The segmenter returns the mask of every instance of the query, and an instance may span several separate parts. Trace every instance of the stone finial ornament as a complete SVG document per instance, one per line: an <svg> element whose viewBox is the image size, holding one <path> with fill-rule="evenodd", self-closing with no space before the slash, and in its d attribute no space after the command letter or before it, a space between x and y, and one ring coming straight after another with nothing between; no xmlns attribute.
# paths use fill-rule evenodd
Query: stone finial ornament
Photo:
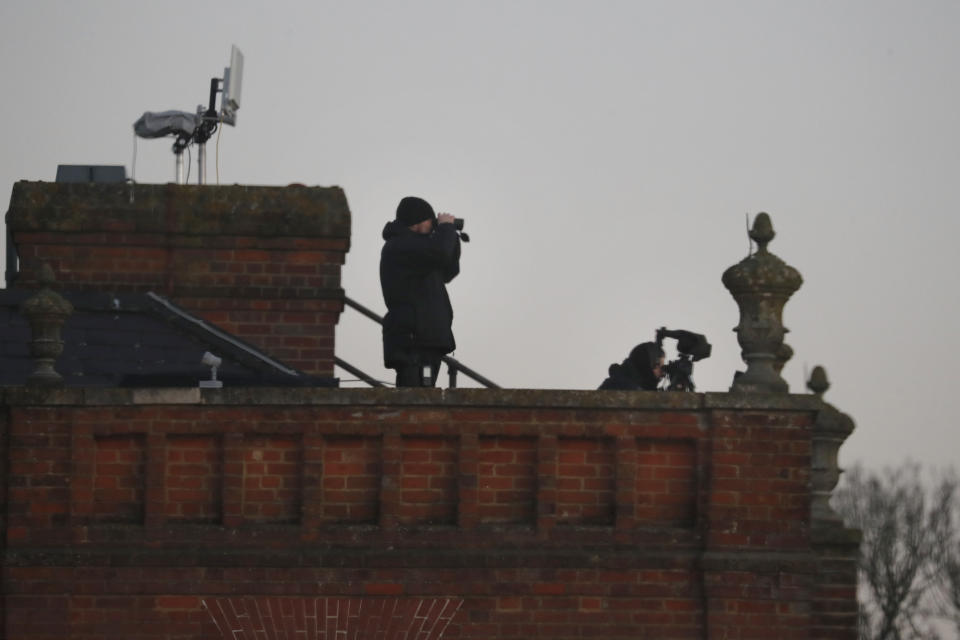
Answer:
<svg viewBox="0 0 960 640"><path fill-rule="evenodd" d="M830 386L825 369L821 366L817 365L813 369L807 382L807 388L820 398L821 398Z"/></svg>
<svg viewBox="0 0 960 640"><path fill-rule="evenodd" d="M855 426L851 417L841 412L828 403L823 402L823 406L819 412L813 428L811 447L811 518L814 524L840 524L842 520L829 504L829 500L842 472L838 463L838 449L853 431ZM821 366L815 366L806 385L820 400L830 386L825 369Z"/></svg>
<svg viewBox="0 0 960 640"><path fill-rule="evenodd" d="M740 321L735 330L747 370L735 376L731 391L743 392L784 393L788 391L788 384L777 372L778 358L786 362L782 348L786 329L782 323L782 310L788 299L803 284L799 272L768 251L767 246L775 235L769 215L765 213L758 213L749 235L758 245L758 251L723 272L722 281L739 305Z"/></svg>
<svg viewBox="0 0 960 640"><path fill-rule="evenodd" d="M793 349L787 343L782 343L776 353L773 364L774 370L779 374L781 373L783 368L788 361L793 357L794 353Z"/></svg>
<svg viewBox="0 0 960 640"><path fill-rule="evenodd" d="M28 320L32 333L30 345L31 354L36 362L36 368L27 378L27 385L48 387L62 385L64 379L54 368L54 363L63 350L63 343L61 339L61 329L65 321L73 311L73 305L52 289L55 282L54 274L49 264L45 263L40 267L37 279L42 288L38 293L21 303L20 311Z"/></svg>

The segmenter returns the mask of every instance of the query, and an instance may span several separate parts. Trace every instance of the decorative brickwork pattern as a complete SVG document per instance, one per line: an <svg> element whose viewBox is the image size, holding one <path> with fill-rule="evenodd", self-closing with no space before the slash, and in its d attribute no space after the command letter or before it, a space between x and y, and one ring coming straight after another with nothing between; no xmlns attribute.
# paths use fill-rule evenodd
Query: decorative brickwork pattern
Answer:
<svg viewBox="0 0 960 640"><path fill-rule="evenodd" d="M412 599L378 598L316 598L261 597L257 598L213 598L202 602L225 640L258 640L262 638L302 638L306 640L339 640L362 639L405 640L440 640L464 600L460 598L416 598Z"/></svg>
<svg viewBox="0 0 960 640"><path fill-rule="evenodd" d="M8 461L3 593L8 640L248 637L311 637L373 632L375 637L432 637L442 629L444 639L701 638L831 638L855 640L855 545L840 527L834 537L815 536L810 519L811 437L818 401L787 396L765 410L741 407L736 395L619 394L600 392L278 390L226 389L220 391L67 389L46 393L50 406L38 405L28 391L8 391L4 459ZM435 608L446 601L463 603L457 608Z"/></svg>

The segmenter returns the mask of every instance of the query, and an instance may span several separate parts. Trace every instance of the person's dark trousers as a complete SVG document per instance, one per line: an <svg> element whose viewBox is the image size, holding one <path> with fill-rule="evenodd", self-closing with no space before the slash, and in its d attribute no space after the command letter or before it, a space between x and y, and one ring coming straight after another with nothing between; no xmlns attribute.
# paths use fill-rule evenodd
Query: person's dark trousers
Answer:
<svg viewBox="0 0 960 640"><path fill-rule="evenodd" d="M414 352L408 362L401 366L396 368L396 387L431 387L435 386L439 371L439 367L441 360L441 354L429 351Z"/></svg>

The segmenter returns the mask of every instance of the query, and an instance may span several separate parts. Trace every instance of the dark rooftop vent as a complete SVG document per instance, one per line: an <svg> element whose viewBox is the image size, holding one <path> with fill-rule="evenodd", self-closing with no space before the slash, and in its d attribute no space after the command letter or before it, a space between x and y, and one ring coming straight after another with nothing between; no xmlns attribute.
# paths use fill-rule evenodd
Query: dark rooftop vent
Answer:
<svg viewBox="0 0 960 640"><path fill-rule="evenodd" d="M56 179L57 183L122 183L126 181L125 167L121 165L58 165Z"/></svg>

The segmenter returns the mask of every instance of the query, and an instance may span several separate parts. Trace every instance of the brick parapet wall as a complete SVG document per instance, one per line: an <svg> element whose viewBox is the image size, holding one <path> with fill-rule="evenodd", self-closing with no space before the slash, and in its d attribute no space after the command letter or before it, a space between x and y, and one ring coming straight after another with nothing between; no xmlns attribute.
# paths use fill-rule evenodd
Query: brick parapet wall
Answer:
<svg viewBox="0 0 960 640"><path fill-rule="evenodd" d="M246 624L239 637L255 637L262 626L316 624L322 608L331 634L366 624L396 634L419 625L424 637L469 638L689 637L854 638L848 612L855 609L854 548L815 538L809 518L810 433L819 403L814 397L501 390L143 389L4 390L9 466L4 586L10 638L84 637L226 637L222 625ZM37 613L45 608L64 612L63 623Z"/></svg>
<svg viewBox="0 0 960 640"><path fill-rule="evenodd" d="M811 602L811 638L848 638L845 630L857 627L859 614L857 596L859 547L861 538L860 531L847 529L835 521L814 526L812 533L812 547L816 560L816 579L814 595Z"/></svg>
<svg viewBox="0 0 960 640"><path fill-rule="evenodd" d="M334 330L344 303L340 275L349 245L350 216L344 194L339 188L155 185L60 184L20 182L15 185L6 219L18 252L22 277L15 286L31 288L38 265L49 262L62 289L104 292L154 292L170 298L187 309L296 368L315 375L333 376Z"/></svg>
<svg viewBox="0 0 960 640"><path fill-rule="evenodd" d="M0 509L0 550L6 550L7 519L8 510L6 506L8 501L9 452L10 448L9 438L10 434L9 421L10 413L4 404L0 402L0 505L4 505ZM0 630L6 630L6 587L0 587L0 598L4 598L4 602L0 604ZM5 633L0 635L7 637Z"/></svg>

